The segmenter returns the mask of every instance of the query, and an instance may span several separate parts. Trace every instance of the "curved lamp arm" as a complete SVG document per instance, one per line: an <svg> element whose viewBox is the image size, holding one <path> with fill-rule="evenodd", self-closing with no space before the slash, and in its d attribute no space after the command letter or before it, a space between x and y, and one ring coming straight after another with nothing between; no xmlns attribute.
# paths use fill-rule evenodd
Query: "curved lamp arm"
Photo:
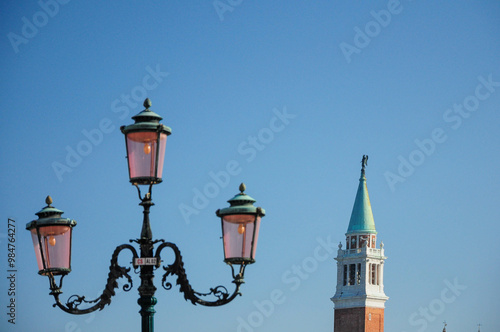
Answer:
<svg viewBox="0 0 500 332"><path fill-rule="evenodd" d="M242 283L244 283L243 276L246 264L241 265L239 273L235 276L233 266L230 264L232 270L233 282L236 286L234 292L230 295L225 286L218 286L210 289L210 292L206 293L201 293L193 290L188 280L183 264L181 253L177 246L174 243L166 242L158 246L155 256L157 260L157 268L159 268L161 264L160 253L163 248L168 247L175 253L175 261L171 264L162 268L166 271L162 278L162 287L169 291L172 287L172 283L167 281L167 278L171 275L177 275L176 285L180 285L180 292L184 293L184 297L186 301L189 300L194 304L199 304L205 306L220 306L231 302L237 295L241 295L239 290ZM213 301L207 301L200 298L199 296L208 296L210 295L216 296L217 300Z"/></svg>
<svg viewBox="0 0 500 332"><path fill-rule="evenodd" d="M128 244L124 244L117 247L112 255L110 269L106 285L104 290L100 297L89 301L85 299L85 296L73 295L68 298L66 304L62 304L59 299L59 295L62 294L61 288L64 275L61 277L59 286L57 286L53 275L49 275L50 287L51 291L50 295L53 295L56 302L53 307L57 306L64 311L71 314L86 314L98 310L102 310L107 305L111 304L111 297L116 294L114 289L119 287L117 281L118 278L127 277L127 283L122 287L124 291L129 291L132 287L132 279L128 273L130 272L131 268L124 268L118 264L118 254L124 249L128 249L132 252L133 260L138 257L137 253L134 247ZM95 304L89 308L83 309L78 308L82 303Z"/></svg>

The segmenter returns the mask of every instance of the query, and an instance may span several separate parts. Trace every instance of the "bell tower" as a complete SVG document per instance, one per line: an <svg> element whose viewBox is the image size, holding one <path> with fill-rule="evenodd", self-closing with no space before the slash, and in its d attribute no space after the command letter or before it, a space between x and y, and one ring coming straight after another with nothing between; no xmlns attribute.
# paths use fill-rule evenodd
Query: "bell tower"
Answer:
<svg viewBox="0 0 500 332"><path fill-rule="evenodd" d="M368 156L364 155L362 161L361 176L346 236L346 248L342 249L342 243L339 244L338 254L336 258L337 264L337 280L336 293L331 299L334 303L334 332L384 332L384 313L385 303L388 298L384 293L383 270L385 258L383 242L377 249L377 235L366 183L365 168L367 164Z"/></svg>

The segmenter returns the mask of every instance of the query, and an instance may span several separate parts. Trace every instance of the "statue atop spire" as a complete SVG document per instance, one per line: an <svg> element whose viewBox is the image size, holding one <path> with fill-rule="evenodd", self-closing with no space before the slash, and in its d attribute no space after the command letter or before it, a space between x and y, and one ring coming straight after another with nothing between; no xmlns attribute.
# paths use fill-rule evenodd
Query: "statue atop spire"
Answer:
<svg viewBox="0 0 500 332"><path fill-rule="evenodd" d="M362 173L364 176L365 172L365 167L367 166L368 156L369 155L363 155L361 163L362 165Z"/></svg>

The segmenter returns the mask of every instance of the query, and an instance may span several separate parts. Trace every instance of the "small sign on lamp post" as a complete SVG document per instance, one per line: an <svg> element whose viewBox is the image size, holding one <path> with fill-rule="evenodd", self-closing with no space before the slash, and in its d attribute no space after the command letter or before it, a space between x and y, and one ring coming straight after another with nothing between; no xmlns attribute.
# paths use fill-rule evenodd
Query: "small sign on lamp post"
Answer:
<svg viewBox="0 0 500 332"><path fill-rule="evenodd" d="M155 257L148 257L144 258L135 258L134 261L134 265L138 266L149 265L156 265L157 263L157 258Z"/></svg>

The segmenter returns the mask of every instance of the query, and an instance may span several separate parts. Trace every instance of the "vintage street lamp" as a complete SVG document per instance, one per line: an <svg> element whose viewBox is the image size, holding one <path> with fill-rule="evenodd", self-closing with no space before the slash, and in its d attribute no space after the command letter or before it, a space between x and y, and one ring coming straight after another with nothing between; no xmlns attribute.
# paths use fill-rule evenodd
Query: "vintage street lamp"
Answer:
<svg viewBox="0 0 500 332"><path fill-rule="evenodd" d="M243 266L246 264L251 264L255 262L255 253L257 246L258 236L261 218L265 215L265 210L259 207L253 207L255 200L243 192L246 190L245 184L240 184L240 193L229 200L230 206L216 211L217 216L221 218L223 240L224 248L225 262L229 264L239 264Z"/></svg>
<svg viewBox="0 0 500 332"><path fill-rule="evenodd" d="M128 161L130 182L135 185L149 185L162 182L162 174L167 136L171 134L171 128L159 123L162 117L150 110L151 102L148 97L144 103L145 110L132 117L136 123L126 126L120 128L126 139L127 157Z"/></svg>
<svg viewBox="0 0 500 332"><path fill-rule="evenodd" d="M143 211L143 220L140 238L128 241L139 245L140 255L132 244L123 244L117 247L112 255L110 268L105 289L97 299L87 300L85 296L73 295L63 304L60 299L63 278L71 271L71 232L77 221L60 217L64 211L53 208L50 196L46 200L47 206L37 213L39 219L28 223L26 227L32 234L40 274L49 277L51 294L55 300L55 306L70 314L84 314L99 310L110 304L118 286L117 279L122 278L128 279L122 289L126 291L132 290L133 282L129 273L131 269L118 265L118 257L122 250L129 250L132 256L132 266L135 272L139 274L141 282L138 288L141 319L141 331L146 332L154 331L154 307L157 301L154 295L157 289L153 283L154 271L162 267L163 271L161 282L164 289L168 290L172 288L172 282L166 279L176 274L176 282L185 299L196 305L213 306L225 305L241 294L239 290L244 280L244 272L246 265L254 263L260 223L261 218L265 215L264 209L252 206L255 200L244 193L246 185L240 184L240 193L228 201L230 206L216 211L216 215L221 218L225 261L231 268L235 288L231 295L223 285L212 288L206 293L201 293L194 290L188 281L180 251L175 244L162 240L153 240L149 217L150 207L154 205L152 201L152 186L161 182L167 136L171 134L171 129L158 122L163 118L150 110L151 101L147 98L144 103L145 110L133 117L135 124L121 127L121 131L125 133L130 182L137 188ZM160 253L166 246L175 253L175 260L170 264L163 267ZM149 185L148 191L143 198L139 185ZM239 265L239 270L236 274L233 265ZM214 296L213 300L201 299L208 296ZM58 284L54 277L60 276ZM83 304L88 308L79 308ZM159 243L155 251L154 246Z"/></svg>
<svg viewBox="0 0 500 332"><path fill-rule="evenodd" d="M76 225L76 221L66 218L62 218L63 211L57 209L51 206L52 200L49 195L46 199L47 206L35 214L40 218L27 224L26 229L31 232L40 275L65 275L71 271L71 238L72 228Z"/></svg>

